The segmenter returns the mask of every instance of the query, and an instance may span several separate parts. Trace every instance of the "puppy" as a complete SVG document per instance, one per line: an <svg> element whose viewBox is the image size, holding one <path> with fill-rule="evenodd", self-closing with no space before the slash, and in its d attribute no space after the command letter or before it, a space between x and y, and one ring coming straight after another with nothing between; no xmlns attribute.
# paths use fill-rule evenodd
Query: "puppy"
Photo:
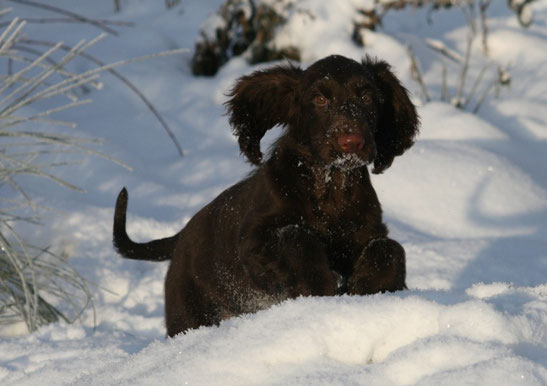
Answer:
<svg viewBox="0 0 547 386"><path fill-rule="evenodd" d="M171 260L165 283L165 311L167 334L173 336L188 329L217 324L224 319L244 313L254 312L289 298L301 296L329 296L346 293L360 295L405 289L405 252L401 245L388 237L388 229L382 221L382 210L370 180L368 164L374 173L380 173L390 167L394 158L412 146L420 124L414 105L386 62L367 57L360 63L342 56L330 56L316 62L305 70L291 65L276 66L239 78L229 96L227 109L231 125L242 152L256 168L248 177L229 188L198 212L178 234L146 243L134 243L125 230L128 195L125 187L119 194L114 214L113 244L124 258L155 261ZM270 156L264 162L259 143L265 132L277 125L284 125L284 131L272 148Z"/></svg>

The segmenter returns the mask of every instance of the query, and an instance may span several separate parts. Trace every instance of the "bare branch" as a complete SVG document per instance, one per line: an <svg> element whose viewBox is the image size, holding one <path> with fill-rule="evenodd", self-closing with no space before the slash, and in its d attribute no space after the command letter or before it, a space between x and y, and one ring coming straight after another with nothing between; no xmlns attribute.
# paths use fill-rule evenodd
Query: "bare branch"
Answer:
<svg viewBox="0 0 547 386"><path fill-rule="evenodd" d="M447 69L446 65L444 61L442 61L442 73L441 96L441 100L447 102L449 101L449 93L447 83Z"/></svg>
<svg viewBox="0 0 547 386"><path fill-rule="evenodd" d="M434 39L426 38L425 40L427 45L432 49L438 52L449 59L457 63L463 62L464 58L457 52L447 47L442 41Z"/></svg>
<svg viewBox="0 0 547 386"><path fill-rule="evenodd" d="M488 56L489 52L487 37L488 37L488 30L486 12L489 6L490 6L491 0L479 0L479 6L481 30L481 38L483 51L486 56Z"/></svg>
<svg viewBox="0 0 547 386"><path fill-rule="evenodd" d="M97 21L67 10L61 8L46 4L39 3L34 1L26 0L7 0L9 1L34 7L58 13L63 15L68 16L79 21L90 24L98 28L115 36L118 36L118 32L104 25L104 23Z"/></svg>
<svg viewBox="0 0 547 386"><path fill-rule="evenodd" d="M419 84L421 88L421 92L423 97L426 102L430 101L429 93L428 93L419 64L415 56L412 48L410 44L407 44L407 52L409 56L411 63L411 74L413 77Z"/></svg>
<svg viewBox="0 0 547 386"><path fill-rule="evenodd" d="M468 34L465 57L460 75L459 82L459 86L455 97L451 103L456 107L461 108L465 103L462 97L464 91L465 83L469 66L471 54L473 39L474 41L474 32L470 31Z"/></svg>
<svg viewBox="0 0 547 386"><path fill-rule="evenodd" d="M66 23L86 23L84 21L72 18L25 18L25 21L29 24L43 24ZM94 19L98 22L104 25L109 25L127 27L134 27L135 23L131 22L112 20ZM10 22L0 23L0 28L7 26Z"/></svg>
<svg viewBox="0 0 547 386"><path fill-rule="evenodd" d="M183 150L170 127L155 107L134 84L121 74L112 68L105 69L121 81L137 95L154 115L175 145L179 154L183 157ZM53 43L32 39L22 39L21 42L29 44L48 46L52 47ZM80 56L96 64L101 67L106 67L105 63L94 57L86 53L81 53ZM65 45L61 45L61 49L69 51L70 47ZM185 50L179 52L187 52Z"/></svg>
<svg viewBox="0 0 547 386"><path fill-rule="evenodd" d="M463 108L465 108L471 100L473 97L479 84L481 83L483 77L490 65L486 64L488 65L483 66L483 67L476 78L471 90L470 90L463 106Z"/></svg>

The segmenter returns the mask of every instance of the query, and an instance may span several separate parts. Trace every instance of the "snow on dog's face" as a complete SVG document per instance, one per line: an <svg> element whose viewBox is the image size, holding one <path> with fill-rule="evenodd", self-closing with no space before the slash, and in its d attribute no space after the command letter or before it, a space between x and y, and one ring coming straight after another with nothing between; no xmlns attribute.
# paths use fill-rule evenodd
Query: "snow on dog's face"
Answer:
<svg viewBox="0 0 547 386"><path fill-rule="evenodd" d="M306 70L298 91L300 96L303 109L306 113L302 115L298 132L294 134L303 143L309 146L314 156L321 160L321 163L348 170L374 162L376 154L376 147L374 139L374 134L377 130L379 112L382 101L382 97L372 75L366 67L354 61L341 57L330 57L317 62Z"/></svg>
<svg viewBox="0 0 547 386"><path fill-rule="evenodd" d="M230 94L232 98L227 102L228 112L234 133L238 138L241 150L251 162L258 165L263 160L259 142L267 130L279 124L287 127L286 136L290 137L320 164L332 164L337 159L342 164L348 163L363 166L370 163L374 164L373 173L380 173L390 166L395 156L400 155L413 144L413 139L418 131L418 119L414 106L409 100L406 89L402 87L386 62L373 60L367 57L360 63L342 56L334 55L318 61L305 70L291 65L274 67L240 78Z"/></svg>

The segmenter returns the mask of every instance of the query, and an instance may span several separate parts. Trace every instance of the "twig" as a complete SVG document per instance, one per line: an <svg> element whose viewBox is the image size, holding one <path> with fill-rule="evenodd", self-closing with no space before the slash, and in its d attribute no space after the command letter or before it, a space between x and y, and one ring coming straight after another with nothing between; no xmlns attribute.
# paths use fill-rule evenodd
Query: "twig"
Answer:
<svg viewBox="0 0 547 386"><path fill-rule="evenodd" d="M465 18L471 30L473 35L477 34L476 33L476 28L475 19L476 21L475 12L475 6L474 1L476 0L467 0L467 1L460 5Z"/></svg>
<svg viewBox="0 0 547 386"><path fill-rule="evenodd" d="M80 318L84 310L90 306L93 312L94 326L96 321L96 313L92 295L87 286L85 279L62 259L49 251L49 247L40 248L24 243L11 226L0 217L0 229L7 230L15 242L13 243L0 231L0 244L3 252L0 256L0 323L5 324L12 323L21 318L26 322L28 331L32 331L41 325L61 319L70 324ZM46 293L48 298L55 297L62 300L72 308L72 317L58 310L43 297L40 293ZM42 275L40 281L34 274L38 272ZM63 283L62 287L59 282Z"/></svg>
<svg viewBox="0 0 547 386"><path fill-rule="evenodd" d="M9 98L14 98L9 104L0 111L0 117L9 115L16 110L24 106L32 103L44 97L44 95L53 96L55 91L60 89L71 82L77 82L84 78L90 77L98 72L93 72L89 71L74 77L65 80L48 87L34 94L31 93L40 86L42 82L55 73L57 69L61 68L81 52L94 44L106 35L102 34L87 43L83 40L74 46L56 66L52 66L31 80L29 84L25 84L13 92L0 103L0 105L4 104ZM16 98L13 97L27 85L30 87Z"/></svg>
<svg viewBox="0 0 547 386"><path fill-rule="evenodd" d="M58 135L49 135L37 132L16 131L18 132L10 131L0 130L0 137L21 138L33 139L40 142L62 146L70 146L78 149L81 153L93 155L101 157L132 171L131 167L120 161L104 153L90 149L80 144L83 143L100 143L100 140L86 141L84 139Z"/></svg>
<svg viewBox="0 0 547 386"><path fill-rule="evenodd" d="M45 111L30 117L24 117L17 119L10 119L9 122L1 123L0 126L0 130L4 130L5 129L27 121L34 121L39 120L44 117L46 117L52 114L75 107L90 103L91 103L91 99L86 99L88 100L83 100L77 101L51 109ZM4 132L0 131L0 137ZM76 86L75 87L79 86L79 84Z"/></svg>
<svg viewBox="0 0 547 386"><path fill-rule="evenodd" d="M0 43L3 47L4 38L5 39L11 31L19 22L19 18L17 17L10 22L8 26L3 32L0 36Z"/></svg>
<svg viewBox="0 0 547 386"><path fill-rule="evenodd" d="M44 53L42 52L20 44L21 43L17 43L13 46L14 50L25 52L36 55L38 57L42 56ZM29 63L34 63L37 59L32 59L22 56L10 53L8 60ZM49 63L49 65L44 63L39 62L34 64L43 68L48 69L53 65L54 66L58 65L58 62L50 58L51 55L46 55L45 61ZM72 78L77 75L68 71L63 68L58 68L57 73L64 76L68 78ZM97 89L101 89L103 85L99 82L90 82L89 85ZM15 82L9 78L12 75L5 77L6 81L10 81L10 86ZM74 100L74 97L70 97L72 96L68 94L67 95L70 99ZM21 80L27 81L30 79L25 79L21 77ZM20 80L17 78L16 82ZM6 87L1 87L4 89Z"/></svg>
<svg viewBox="0 0 547 386"><path fill-rule="evenodd" d="M5 81L3 86L0 89L0 96L5 91L13 84L17 82L21 79L23 75L38 65L60 47L60 42L52 47L47 51L40 57L36 59L30 64L17 73L12 76ZM26 81L9 95L0 100L0 106L8 101L25 87L33 81L30 79Z"/></svg>
<svg viewBox="0 0 547 386"><path fill-rule="evenodd" d="M90 24L100 29L113 35L118 36L118 32L104 25L104 23L97 21L67 10L47 4L43 4L28 0L7 0L9 1L30 6L54 12L68 16L82 22Z"/></svg>
<svg viewBox="0 0 547 386"><path fill-rule="evenodd" d="M466 48L465 57L463 64L461 73L460 74L459 85L456 96L453 101L453 106L460 108L464 105L464 101L462 101L462 97L464 90L465 85L465 81L467 77L467 72L469 67L472 44L474 39L474 34L471 30L468 34L467 44Z"/></svg>
<svg viewBox="0 0 547 386"><path fill-rule="evenodd" d="M487 23L486 12L489 6L490 6L491 0L479 0L479 6L481 26L482 45L484 54L488 57L489 51L487 39L488 31Z"/></svg>
<svg viewBox="0 0 547 386"><path fill-rule="evenodd" d="M482 67L482 68L475 81L464 103L462 108L466 107L473 97L478 86L482 80L483 77L486 71L490 66L491 65L487 64Z"/></svg>
<svg viewBox="0 0 547 386"><path fill-rule="evenodd" d="M478 100L478 101L472 112L475 114L477 113L482 105L482 104L493 87L495 87L498 82L498 78L496 77L485 89Z"/></svg>
<svg viewBox="0 0 547 386"><path fill-rule="evenodd" d="M12 249L8 240L0 233L0 243L2 250L9 258L18 275L23 286L25 297L25 304L24 313L26 316L25 321L29 330L32 331L36 329L37 294L37 291L30 291L24 274L23 269L20 265L20 261ZM29 255L25 246L25 245L10 224L3 222L3 226L7 228L10 231L23 252L24 257L29 263L32 268L32 260ZM34 269L30 269L31 275L31 286L35 289L36 279Z"/></svg>
<svg viewBox="0 0 547 386"><path fill-rule="evenodd" d="M187 49L175 49L154 54L146 55L112 63L87 71L69 79L66 79L33 95L32 98L36 99L45 95L49 95L53 92L64 87L72 82L76 82L83 78L90 78L101 72L130 63L135 63L151 59L151 58L164 56L187 52ZM72 53L72 56L80 55L84 49L93 43L95 41L91 41L85 46L81 50L79 46L77 51L75 45L72 49L67 56ZM18 108L25 104L30 103L26 101L21 101L17 107ZM64 64L64 57L60 64ZM3 110L0 114L5 112Z"/></svg>
<svg viewBox="0 0 547 386"><path fill-rule="evenodd" d="M19 44L15 44L13 48L17 51L24 52L40 57L44 53L36 49ZM90 85L97 89L101 89L102 85L100 81L96 82L91 82L87 84L81 86L83 93L90 89L86 86ZM58 73L68 78L75 77L76 75L64 69L59 68ZM58 63L50 57L48 57L44 60L50 65L44 64L39 64L40 66L45 67L54 66L58 64ZM34 60L21 56L16 56L17 59L31 64ZM67 92L66 96L73 101L77 100L77 97L73 94ZM7 59L12 63L14 56ZM45 85L48 84L44 82Z"/></svg>
<svg viewBox="0 0 547 386"><path fill-rule="evenodd" d="M428 38L425 40L427 45L432 49L440 53L449 59L457 63L461 63L464 59L459 53L447 47L442 41Z"/></svg>
<svg viewBox="0 0 547 386"><path fill-rule="evenodd" d="M168 135L174 143L180 156L183 156L183 150L170 127L152 103L146 98L142 92L120 73L113 69L107 69L107 71L117 78L135 93L154 115ZM52 47L54 43L26 38L20 40L24 43ZM86 53L81 53L80 56L102 67L105 66L105 63L94 57ZM64 50L70 50L70 46L62 45L59 47Z"/></svg>
<svg viewBox="0 0 547 386"><path fill-rule="evenodd" d="M44 52L17 44L13 48L17 51L25 52L36 56L37 57L41 57L44 53ZM45 57L45 61L49 63L51 67L52 66L56 65L58 63L49 57ZM21 58L23 62L24 61L30 62L34 62L35 61L31 59L25 60ZM13 61L13 60L10 56L9 60Z"/></svg>
<svg viewBox="0 0 547 386"><path fill-rule="evenodd" d="M81 193L85 192L84 190L62 179L57 177L53 174L47 173L44 170L33 165L27 164L20 162L21 166L13 168L13 174L25 174L39 176L50 180L62 186Z"/></svg>
<svg viewBox="0 0 547 386"><path fill-rule="evenodd" d="M445 62L441 59L442 67L442 74L441 95L441 100L446 102L449 101L448 89L447 82L447 67Z"/></svg>
<svg viewBox="0 0 547 386"><path fill-rule="evenodd" d="M42 24L65 23L86 23L84 21L72 18L25 18L25 21L30 24ZM105 25L109 25L130 27L134 27L135 23L131 22L111 20L100 19L96 19L96 21ZM4 22L0 24L0 28L7 26L11 22Z"/></svg>
<svg viewBox="0 0 547 386"><path fill-rule="evenodd" d="M19 192L24 199L25 199L27 204L36 212L36 208L34 203L24 190L11 176L12 172L10 170L2 160L4 155L0 153L0 169L4 173L0 177L8 183L15 191Z"/></svg>
<svg viewBox="0 0 547 386"><path fill-rule="evenodd" d="M3 53L7 51L11 48L12 43L26 23L24 20L19 23L19 18L16 17L5 30L0 37L0 42L1 46L0 49L0 53ZM8 36L11 32L11 34L8 38Z"/></svg>
<svg viewBox="0 0 547 386"><path fill-rule="evenodd" d="M419 64L415 56L412 48L410 44L407 44L407 51L410 58L411 64L411 73L414 78L419 84L421 88L421 91L425 101L428 102L430 101L429 93L428 93Z"/></svg>
<svg viewBox="0 0 547 386"><path fill-rule="evenodd" d="M1 9L0 12L0 16L3 16L7 14L12 11L12 8L4 8L6 9Z"/></svg>

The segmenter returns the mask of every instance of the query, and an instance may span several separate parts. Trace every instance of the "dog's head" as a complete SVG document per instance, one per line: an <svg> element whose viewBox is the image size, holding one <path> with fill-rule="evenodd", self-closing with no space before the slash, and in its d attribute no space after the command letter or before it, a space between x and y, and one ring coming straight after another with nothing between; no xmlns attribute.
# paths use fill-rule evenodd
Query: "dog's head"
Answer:
<svg viewBox="0 0 547 386"><path fill-rule="evenodd" d="M290 65L274 67L240 78L230 94L231 98L227 103L230 120L235 134L238 138L241 151L253 164L260 164L262 157L260 142L266 131L278 124L288 126L287 135L309 150L311 154L323 163L328 163L345 156L366 163L374 163L373 173L380 173L390 166L395 156L400 155L413 144L413 140L418 131L418 117L414 106L409 99L406 89L401 85L386 62L366 58L360 63L341 56L330 56L315 63L305 70Z"/></svg>

